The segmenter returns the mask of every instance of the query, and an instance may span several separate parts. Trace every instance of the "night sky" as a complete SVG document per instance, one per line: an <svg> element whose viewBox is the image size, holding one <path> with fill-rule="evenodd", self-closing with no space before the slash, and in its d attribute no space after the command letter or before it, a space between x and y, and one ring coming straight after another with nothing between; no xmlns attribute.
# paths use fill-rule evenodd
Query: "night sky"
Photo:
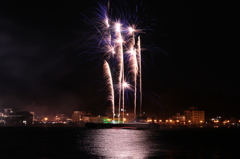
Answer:
<svg viewBox="0 0 240 159"><path fill-rule="evenodd" d="M43 109L53 113L64 113L71 114L76 110L88 110L96 114L104 113L107 106L105 84L102 73L102 62L97 48L98 42L93 43L94 27L91 23L91 19L96 19L95 9L100 1L89 0L85 2L80 1L62 2L40 2L4 1L0 5L0 112L5 108L26 109ZM150 114L158 114L170 117L176 113L181 113L190 107L194 106L201 110L205 110L207 115L239 116L240 106L239 100L240 94L238 52L235 45L238 38L236 34L237 18L234 4L220 2L186 1L173 1L135 0L127 7L119 6L119 10L126 8L130 10L135 10L138 4L141 14L137 14L149 30L142 37L142 47L147 50L142 52L143 62L142 68L143 84L143 110Z"/></svg>

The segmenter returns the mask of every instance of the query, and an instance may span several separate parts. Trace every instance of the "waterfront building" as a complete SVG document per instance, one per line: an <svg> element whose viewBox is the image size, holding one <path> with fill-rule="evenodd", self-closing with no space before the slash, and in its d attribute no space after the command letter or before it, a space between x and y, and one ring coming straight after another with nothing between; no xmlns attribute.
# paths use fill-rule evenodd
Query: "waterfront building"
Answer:
<svg viewBox="0 0 240 159"><path fill-rule="evenodd" d="M17 112L12 111L11 113L4 115L4 121L6 122L3 122L7 125L32 125L33 121L33 115L28 111L15 111Z"/></svg>
<svg viewBox="0 0 240 159"><path fill-rule="evenodd" d="M13 113L13 112L12 108L4 108L4 113L5 115Z"/></svg>
<svg viewBox="0 0 240 159"><path fill-rule="evenodd" d="M181 113L176 113L176 115L174 116L172 116L172 120L176 122L174 123L180 125L185 125L186 123L186 116L184 115L179 114Z"/></svg>
<svg viewBox="0 0 240 159"><path fill-rule="evenodd" d="M86 111L74 111L72 117L72 122L77 123L84 122L83 119L84 121L84 117L88 117L91 116L91 113Z"/></svg>
<svg viewBox="0 0 240 159"><path fill-rule="evenodd" d="M198 111L197 107L190 107L189 110L185 110L184 113L184 114L186 117L186 124L191 125L189 124L200 125L204 124L205 120L205 111L199 110Z"/></svg>

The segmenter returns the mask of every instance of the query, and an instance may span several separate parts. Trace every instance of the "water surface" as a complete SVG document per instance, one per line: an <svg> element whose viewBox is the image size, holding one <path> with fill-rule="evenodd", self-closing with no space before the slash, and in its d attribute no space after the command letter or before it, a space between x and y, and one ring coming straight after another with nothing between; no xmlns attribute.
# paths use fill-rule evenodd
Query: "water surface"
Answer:
<svg viewBox="0 0 240 159"><path fill-rule="evenodd" d="M183 158L187 159L196 158L200 159L211 158L234 158L238 153L239 149L238 145L240 140L239 137L240 129L213 129L194 129L190 128L182 129L174 129L144 130L112 129L94 129L59 127L0 127L0 148L1 158L28 158L35 159L68 158L95 159L101 158L130 159L164 158L168 159Z"/></svg>

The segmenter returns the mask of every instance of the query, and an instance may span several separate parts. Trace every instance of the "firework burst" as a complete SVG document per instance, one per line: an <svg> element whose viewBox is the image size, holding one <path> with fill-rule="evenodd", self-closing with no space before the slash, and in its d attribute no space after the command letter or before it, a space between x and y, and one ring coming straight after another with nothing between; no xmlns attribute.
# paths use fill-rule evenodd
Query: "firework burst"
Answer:
<svg viewBox="0 0 240 159"><path fill-rule="evenodd" d="M116 82L118 87L114 93L113 83L111 86L111 91L110 98L112 101L113 119L116 113L119 121L123 121L124 117L125 107L125 90L132 91L134 95L133 104L134 102L134 119L137 115L137 92L141 90L141 86L137 86L137 84L141 84L141 77L139 76L141 71L141 52L140 39L138 34L143 30L141 29L137 29L137 24L129 23L137 20L128 20L125 16L117 15L123 19L110 17L110 12L111 10L110 5L110 1L108 1L107 7L100 7L99 11L101 16L99 24L100 28L98 29L101 33L102 36L100 41L103 50L105 50L106 56L104 64L104 68L108 74L108 85L111 77L111 83ZM109 75L110 71L110 67L106 61L110 62L114 61L111 66L117 71L115 81L113 81L113 77ZM114 103L115 99L116 93L118 96L117 100L118 105L117 114L116 112ZM126 82L126 76L130 76L130 82ZM141 92L139 92L140 101L141 99ZM136 36L138 36L136 43ZM140 115L141 113L139 108ZM140 82L136 81L139 80Z"/></svg>
<svg viewBox="0 0 240 159"><path fill-rule="evenodd" d="M142 51L140 39L140 34L141 34L148 30L149 26L144 24L146 23L137 16L141 10L136 6L134 12L130 11L126 4L115 4L120 2L114 1L116 3L110 3L110 0L100 4L96 11L97 16L94 21L91 22L98 33L91 37L99 42L95 50L100 55L103 62L104 77L106 77L108 89L110 93L108 93L108 99L112 101L112 112L113 118L118 118L118 121L123 121L124 117L125 107L125 95L129 95L131 91L133 98L133 106L134 118L142 114L142 69L142 64L141 51ZM141 26L144 26L148 29L142 29ZM128 94L125 94L126 91Z"/></svg>

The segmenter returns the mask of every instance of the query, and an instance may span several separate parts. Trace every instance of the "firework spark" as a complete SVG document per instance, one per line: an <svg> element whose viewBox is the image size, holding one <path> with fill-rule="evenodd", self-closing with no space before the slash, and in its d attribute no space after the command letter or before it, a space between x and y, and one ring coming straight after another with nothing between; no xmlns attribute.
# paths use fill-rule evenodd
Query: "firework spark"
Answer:
<svg viewBox="0 0 240 159"><path fill-rule="evenodd" d="M104 60L104 66L103 64L104 68L104 77L106 78L107 82L107 84L109 91L110 92L108 96L108 100L111 100L112 108L113 118L114 120L115 110L115 104L114 91L112 77L110 67L107 61Z"/></svg>
<svg viewBox="0 0 240 159"><path fill-rule="evenodd" d="M118 7L122 4L111 4L109 0L108 0L106 4L99 4L99 7L96 9L97 13L97 18L95 18L95 23L91 21L97 31L97 35L91 36L99 41L97 47L99 52L104 54L97 54L102 56L100 59L104 61L103 63L104 71L104 77L106 77L109 94L108 95L108 99L112 101L112 111L113 117L114 119L116 114L119 122L123 121L124 117L125 105L125 96L132 95L134 96L132 102L129 102L133 108L134 117L136 118L138 115L142 116L142 91L141 56L140 33L143 33L143 29L140 29L141 26L145 26L144 21L139 19L137 15L140 10L136 6L136 13L128 12L128 8L126 7L122 10ZM126 91L129 94L125 94Z"/></svg>
<svg viewBox="0 0 240 159"><path fill-rule="evenodd" d="M125 104L124 106L125 100L124 96L125 89L130 89L130 84L125 81L125 73L129 71L128 75L131 74L133 83L134 89L132 89L134 94L134 117L136 117L137 111L137 83L138 85L137 79L141 79L138 77L140 70L139 71L140 65L139 58L141 53L140 46L140 41L139 43L140 38L138 38L137 49L135 45L135 36L138 31L135 24L131 25L127 25L120 20L114 21L110 19L107 15L108 15L106 11L104 11L104 17L101 24L105 24L103 28L98 30L103 30L103 37L104 47L107 53L111 53L115 56L108 56L107 61L110 57L117 63L116 68L117 72L118 98L118 121L123 120L124 118ZM104 64L104 68L107 70L110 70L110 67L105 60ZM112 94L110 95L114 95L113 88L111 88ZM110 71L108 71L108 78L112 76L109 75ZM112 105L113 111L116 105ZM130 65L127 68L126 64ZM109 85L110 80L108 79L108 83ZM124 70L128 68L130 70ZM111 79L111 83L114 81ZM113 112L113 118L115 113ZM108 3L108 7L110 6Z"/></svg>
<svg viewBox="0 0 240 159"><path fill-rule="evenodd" d="M140 110L139 113L141 114L139 114L141 117L142 113L141 115L142 111L142 76L141 63L141 59L142 61L141 56L141 49L140 40L140 36L138 36L137 49L137 55L138 59L137 57L139 72L138 70L139 80L139 95L140 95L139 99L140 97L139 102L140 103L139 106Z"/></svg>

